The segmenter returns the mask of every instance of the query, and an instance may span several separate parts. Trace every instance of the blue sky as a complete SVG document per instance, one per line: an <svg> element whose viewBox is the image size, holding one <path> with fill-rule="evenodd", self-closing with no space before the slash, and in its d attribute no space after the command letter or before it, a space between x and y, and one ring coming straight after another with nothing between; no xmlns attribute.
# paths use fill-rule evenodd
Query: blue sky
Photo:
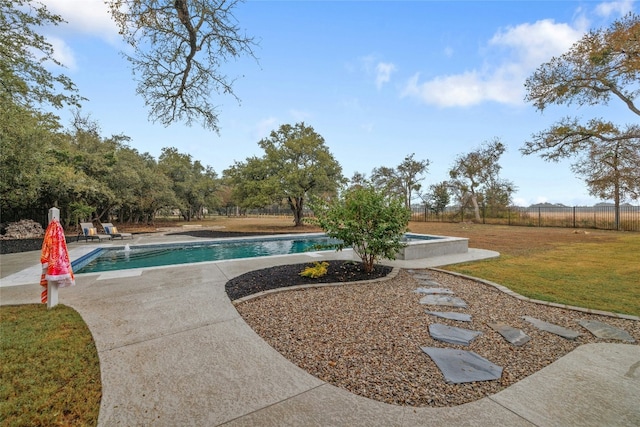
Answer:
<svg viewBox="0 0 640 427"><path fill-rule="evenodd" d="M373 167L396 166L412 152L417 160L428 159L431 163L422 187L445 180L456 157L479 147L484 142L499 138L509 149L501 159L502 177L516 183L515 203L525 206L540 202L588 205L598 202L588 194L585 184L569 170L570 162L548 163L534 155L522 156L518 149L535 133L541 132L563 116L602 117L623 125L638 119L616 100L607 107L550 106L543 114L524 102L524 82L539 65L563 53L589 29L601 28L636 8L632 1L611 2L577 1L271 1L250 0L238 6L235 15L241 27L260 44L255 50L258 62L248 57L222 65L221 72L237 79L233 87L241 103L231 96L212 94L213 102L219 106L220 134L196 126L188 127L180 123L167 127L149 122L143 99L137 96L129 64L119 55L124 46L102 0L41 0L50 10L63 16L69 23L45 31L67 69L63 71L75 82L82 96L88 98L81 111L99 122L104 136L122 133L132 138L130 145L157 158L163 147L174 147L222 174L223 169L250 156L263 154L257 143L283 124L303 121L321 135L349 178L356 170L369 176ZM58 111L65 125L69 123L69 111Z"/></svg>

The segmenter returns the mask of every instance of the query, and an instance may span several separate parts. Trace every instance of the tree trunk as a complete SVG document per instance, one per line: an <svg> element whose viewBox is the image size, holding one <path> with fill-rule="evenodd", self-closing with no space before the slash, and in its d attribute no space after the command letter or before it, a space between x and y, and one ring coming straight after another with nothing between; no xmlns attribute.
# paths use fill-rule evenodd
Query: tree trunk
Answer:
<svg viewBox="0 0 640 427"><path fill-rule="evenodd" d="M615 215L615 229L619 231L620 229L620 198L621 200L620 193L620 187L618 181L619 180L616 180L614 185L614 189L615 195L614 193Z"/></svg>
<svg viewBox="0 0 640 427"><path fill-rule="evenodd" d="M477 196L476 194L472 194L471 196L471 200L474 208L474 213L476 222L479 223L481 222L481 218L480 214L479 205L477 200Z"/></svg>
<svg viewBox="0 0 640 427"><path fill-rule="evenodd" d="M303 225L303 197L288 197L288 202L294 216L294 223L296 227Z"/></svg>

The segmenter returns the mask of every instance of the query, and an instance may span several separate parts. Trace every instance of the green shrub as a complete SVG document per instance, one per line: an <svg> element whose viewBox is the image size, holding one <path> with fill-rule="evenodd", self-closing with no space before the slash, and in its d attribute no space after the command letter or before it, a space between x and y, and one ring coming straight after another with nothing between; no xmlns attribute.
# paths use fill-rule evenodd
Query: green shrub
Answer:
<svg viewBox="0 0 640 427"><path fill-rule="evenodd" d="M335 247L339 250L350 247L361 258L365 272L373 271L375 262L380 258L395 259L400 249L406 245L401 241L404 234L407 230L411 212L405 208L402 200L389 196L383 191L379 191L372 187L354 187L344 192L340 197L329 202L324 202L316 200L311 204L315 217L313 222L323 229L327 235L340 241Z"/></svg>

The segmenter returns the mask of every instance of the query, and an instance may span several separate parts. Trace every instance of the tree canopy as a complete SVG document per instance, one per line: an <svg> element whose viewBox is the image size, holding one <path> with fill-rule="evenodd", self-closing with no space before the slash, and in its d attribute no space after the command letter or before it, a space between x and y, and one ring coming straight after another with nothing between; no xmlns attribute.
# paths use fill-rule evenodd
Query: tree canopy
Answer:
<svg viewBox="0 0 640 427"><path fill-rule="evenodd" d="M498 160L507 149L501 141L495 138L493 141L487 142L477 149L468 153L459 155L455 161L449 172L450 178L450 186L459 197L463 207L469 200L473 207L476 221L481 221L479 203L482 198L486 199L490 192L500 192L506 195L506 204L510 203L511 194L515 191L515 185L511 182L500 178L499 174L501 167Z"/></svg>
<svg viewBox="0 0 640 427"><path fill-rule="evenodd" d="M131 64L138 84L137 93L143 97L149 109L149 118L166 126L181 120L190 126L193 121L199 121L205 129L218 131L218 110L210 98L212 93L235 95L232 87L234 79L225 75L221 69L223 63L247 54L253 57L254 40L244 34L239 27L233 14L234 9L241 0L177 0L170 2L158 0L106 0L113 18L117 24L124 39L134 49L131 54L124 54Z"/></svg>
<svg viewBox="0 0 640 427"><path fill-rule="evenodd" d="M527 79L525 86L527 90L526 100L532 102L537 109L543 111L549 104L608 105L613 98L619 100L634 114L640 115L640 110L635 103L640 91L640 21L637 15L630 14L614 22L610 27L591 31L572 46L568 52L540 66L532 76ZM546 130L533 135L530 141L526 141L520 152L526 155L537 153L545 160L556 161L562 158L576 157L571 169L584 178L591 195L613 200L616 207L616 225L619 229L619 212L621 200L639 198L640 170L638 166L640 133L640 127L634 124L623 126L596 117L582 124L577 118L565 117Z"/></svg>
<svg viewBox="0 0 640 427"><path fill-rule="evenodd" d="M627 16L614 22L610 27L591 31L571 47L568 52L540 66L525 82L526 93L525 100L532 103L541 112L550 104L606 105L613 97L623 102L633 113L640 115L640 111L634 103L640 91L639 81L640 73L640 24L638 15L628 14Z"/></svg>
<svg viewBox="0 0 640 427"><path fill-rule="evenodd" d="M558 161L564 158L574 157L571 170L583 178L591 195L602 199L614 201L616 230L620 225L620 204L626 200L640 198L640 128L636 125L628 125L625 129L621 129L613 123L594 118L585 125L581 125L577 119L565 118L548 129L533 136L531 141L526 142L521 151L525 154L537 153L546 161Z"/></svg>
<svg viewBox="0 0 640 427"><path fill-rule="evenodd" d="M235 193L238 201L246 207L257 207L285 200L293 213L295 226L302 225L303 214L305 203L309 196L323 194L335 194L344 180L341 167L330 152L323 139L313 128L301 122L294 125L284 124L276 131L272 131L269 137L261 140L258 144L264 151L262 158L254 157L249 158L244 162L237 162L230 168L224 171L224 175L236 188Z"/></svg>
<svg viewBox="0 0 640 427"><path fill-rule="evenodd" d="M428 159L422 160L414 160L415 152L410 155L407 155L401 163L397 167L393 168L385 166L374 168L372 172L372 182L378 188L396 194L402 198L407 209L411 209L411 202L413 198L413 193L420 190L421 186L420 182L424 179L421 175L427 173L430 162Z"/></svg>
<svg viewBox="0 0 640 427"><path fill-rule="evenodd" d="M77 89L71 80L63 74L56 74L49 69L51 65L63 67L61 63L55 59L53 46L38 32L39 28L49 25L58 25L65 22L61 17L52 13L42 4L26 0L0 0L0 27L2 34L0 38L0 101L4 111L9 102L28 108L39 108L46 103L58 109L66 105L77 105L82 99L77 93Z"/></svg>

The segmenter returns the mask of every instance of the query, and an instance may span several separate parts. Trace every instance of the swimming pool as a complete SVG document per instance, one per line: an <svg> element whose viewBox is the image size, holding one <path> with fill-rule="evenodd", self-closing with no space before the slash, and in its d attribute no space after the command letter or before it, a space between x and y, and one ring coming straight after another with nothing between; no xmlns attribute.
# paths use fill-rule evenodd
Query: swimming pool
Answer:
<svg viewBox="0 0 640 427"><path fill-rule="evenodd" d="M109 247L99 248L73 261L72 266L76 274L90 273L204 262L303 253L309 251L317 252L335 250L321 248L322 245L329 245L339 242L321 233L244 238L236 239L222 239L169 244ZM404 240L407 246L400 250L397 256L398 260L409 260L468 252L467 239L451 237L406 233Z"/></svg>
<svg viewBox="0 0 640 427"><path fill-rule="evenodd" d="M100 248L72 262L73 271L77 274L90 273L191 263L292 254L324 250L318 247L337 242L323 234L319 235L305 235L301 237L277 237L272 236L260 238L242 239L225 239L174 244L165 244Z"/></svg>

